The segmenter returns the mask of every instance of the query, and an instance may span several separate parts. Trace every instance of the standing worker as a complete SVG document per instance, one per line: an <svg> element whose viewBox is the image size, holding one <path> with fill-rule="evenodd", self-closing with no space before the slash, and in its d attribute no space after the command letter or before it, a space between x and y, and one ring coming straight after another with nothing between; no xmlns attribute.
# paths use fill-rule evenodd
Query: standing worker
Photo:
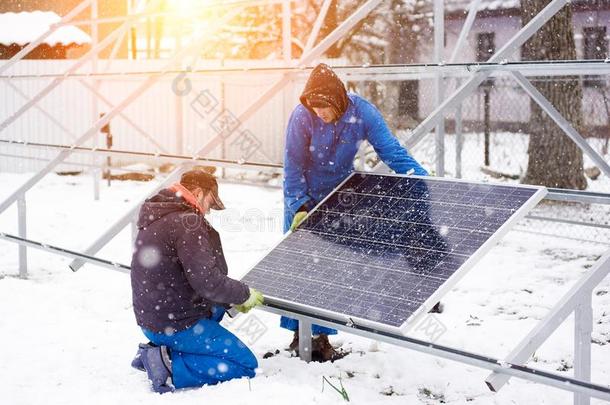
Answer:
<svg viewBox="0 0 610 405"><path fill-rule="evenodd" d="M219 235L204 217L211 209L222 210L224 206L218 195L218 186L214 176L198 169L183 174L179 183L161 191L144 203L139 213L138 232L131 265L131 279L134 311L137 323L151 343L141 345L131 366L147 372L154 391L161 393L171 391L175 388L196 387L242 377L254 377L258 363L253 353L235 336L219 324L226 309L233 303L239 312L246 312L263 302L262 294L241 282L228 277L228 272Z"/></svg>
<svg viewBox="0 0 610 405"><path fill-rule="evenodd" d="M426 171L400 144L375 106L357 94L347 92L345 86L328 65L320 64L313 69L300 98L301 102L292 113L287 128L284 161L284 232L295 229L311 209L338 186L354 169L353 162L361 143L366 140L371 144L383 162L398 174L412 173L416 175L428 175ZM319 361L334 360L343 356L329 344L328 335L337 334L336 330L313 324L312 358ZM294 331L294 337L289 349L298 349L298 321L282 316L281 327Z"/></svg>

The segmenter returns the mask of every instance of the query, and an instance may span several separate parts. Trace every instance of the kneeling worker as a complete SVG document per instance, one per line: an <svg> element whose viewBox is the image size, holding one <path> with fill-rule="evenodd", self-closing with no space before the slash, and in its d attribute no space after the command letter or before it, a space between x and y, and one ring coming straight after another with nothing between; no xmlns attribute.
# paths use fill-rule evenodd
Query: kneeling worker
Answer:
<svg viewBox="0 0 610 405"><path fill-rule="evenodd" d="M229 278L219 235L204 217L212 209L225 209L218 195L218 185L213 175L193 169L183 174L179 183L161 191L143 204L139 213L137 237L131 264L131 279L134 311L137 323L151 343L140 345L132 366L148 373L154 391L161 393L171 391L175 388L196 387L242 377L253 377L258 364L254 354L234 335L219 324L227 307L235 303L237 311L246 312L263 302L262 294L239 281Z"/></svg>

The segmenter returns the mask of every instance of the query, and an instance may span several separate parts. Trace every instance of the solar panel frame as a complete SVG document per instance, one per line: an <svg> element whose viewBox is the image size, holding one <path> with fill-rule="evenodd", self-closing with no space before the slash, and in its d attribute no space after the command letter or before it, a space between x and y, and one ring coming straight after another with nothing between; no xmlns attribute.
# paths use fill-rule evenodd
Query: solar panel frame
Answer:
<svg viewBox="0 0 610 405"><path fill-rule="evenodd" d="M428 181L449 182L457 182L502 187L515 187L532 189L536 192L520 207L449 277L398 327L367 319L341 313L268 295L265 295L265 301L284 308L288 310L293 309L311 314L313 316L318 315L350 325L357 324L375 329L394 333L398 332L406 336L424 317L435 304L455 286L479 260L505 236L515 223L521 219L544 198L548 191L544 186L497 184L493 183L460 179L451 179L428 176L421 176L390 173L377 173L354 171L338 185L322 200L311 210L307 213L306 220L336 192L352 178L357 175L405 177ZM267 252L250 267L250 271L256 267L267 255L294 232L289 231Z"/></svg>

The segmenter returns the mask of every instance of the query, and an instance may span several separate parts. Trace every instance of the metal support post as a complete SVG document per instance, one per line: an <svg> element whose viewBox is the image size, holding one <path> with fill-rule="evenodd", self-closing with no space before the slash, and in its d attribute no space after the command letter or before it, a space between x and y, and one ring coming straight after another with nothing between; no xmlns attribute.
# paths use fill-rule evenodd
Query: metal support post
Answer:
<svg viewBox="0 0 610 405"><path fill-rule="evenodd" d="M510 72L519 84L528 94L555 122L566 134L572 141L576 143L585 154L594 161L597 166L606 176L610 177L610 166L599 153L592 148L589 144L573 127L549 101L532 85L530 81L517 71Z"/></svg>
<svg viewBox="0 0 610 405"><path fill-rule="evenodd" d="M91 27L92 47L96 47L99 41L98 25L95 21L98 17L98 0L93 0L90 8L91 14ZM91 171L93 183L93 197L96 202L100 199L100 172L97 168ZM92 122L96 122L99 118L99 104L98 99L93 92L91 95L91 110ZM95 54L91 61L91 69L94 74L98 73L98 54ZM95 90L99 90L100 82L98 79L94 78L92 80L92 86ZM96 155L91 155L91 164L98 166L100 162ZM99 144L99 137L95 136L93 139L92 145L95 149Z"/></svg>
<svg viewBox="0 0 610 405"><path fill-rule="evenodd" d="M442 64L444 45L444 13L443 0L434 0L434 61L438 64ZM442 178L445 174L445 135L444 114L441 114L441 119L437 122L436 129L436 175ZM435 82L435 103L438 107L443 99L443 83L444 81L442 73L438 73Z"/></svg>
<svg viewBox="0 0 610 405"><path fill-rule="evenodd" d="M25 194L21 194L17 200L18 218L18 233L19 237L23 238L27 238L27 220L26 203ZM27 278L28 273L27 264L27 247L24 245L19 245L19 277L24 279Z"/></svg>
<svg viewBox="0 0 610 405"><path fill-rule="evenodd" d="M574 312L574 378L587 382L591 382L591 338L593 321L592 300L592 289L583 291L581 300L577 305ZM590 405L590 396L583 393L574 393L574 405Z"/></svg>
<svg viewBox="0 0 610 405"><path fill-rule="evenodd" d="M603 280L610 272L610 250L608 250L595 264L561 299L552 309L520 342L508 355L505 359L508 363L525 364L530 357L548 338L567 317L574 311L577 306L583 302L584 294L590 294L591 290ZM488 376L485 381L490 390L496 392L502 388L508 381L510 376L494 372ZM579 318L584 320L584 313L580 313Z"/></svg>
<svg viewBox="0 0 610 405"><path fill-rule="evenodd" d="M460 103L456 109L455 114L455 148L456 152L455 161L455 174L456 178L462 178L462 153L464 141L463 137L462 116L462 104Z"/></svg>
<svg viewBox="0 0 610 405"><path fill-rule="evenodd" d="M300 359L307 362L311 362L312 356L311 349L312 351L312 325L311 321L303 318L299 318L299 327L298 331L299 339L299 355Z"/></svg>

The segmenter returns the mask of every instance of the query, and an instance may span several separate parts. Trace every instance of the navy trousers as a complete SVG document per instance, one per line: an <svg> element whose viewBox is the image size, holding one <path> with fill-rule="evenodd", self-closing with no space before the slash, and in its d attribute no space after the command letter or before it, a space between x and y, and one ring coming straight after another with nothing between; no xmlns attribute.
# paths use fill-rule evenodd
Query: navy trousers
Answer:
<svg viewBox="0 0 610 405"><path fill-rule="evenodd" d="M254 377L258 362L254 355L245 344L229 331L219 324L224 314L224 308L214 307L212 317L208 319L202 319L188 329L169 335L158 333L143 329L145 336L153 343L157 345L164 345L170 348L172 364L172 378L175 388L197 387L205 385L210 385L236 378L247 377Z"/></svg>

